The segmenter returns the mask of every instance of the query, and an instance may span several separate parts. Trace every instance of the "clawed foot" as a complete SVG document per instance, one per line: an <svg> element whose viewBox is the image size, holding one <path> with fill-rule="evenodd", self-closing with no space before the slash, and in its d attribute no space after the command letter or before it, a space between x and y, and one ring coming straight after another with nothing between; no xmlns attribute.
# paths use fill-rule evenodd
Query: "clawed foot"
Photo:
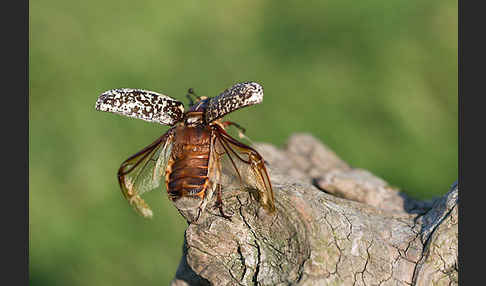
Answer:
<svg viewBox="0 0 486 286"><path fill-rule="evenodd" d="M226 215L223 210L223 206L222 202L217 202L214 206L214 208L218 208L222 217L231 221L231 217L234 215L230 214L232 215Z"/></svg>

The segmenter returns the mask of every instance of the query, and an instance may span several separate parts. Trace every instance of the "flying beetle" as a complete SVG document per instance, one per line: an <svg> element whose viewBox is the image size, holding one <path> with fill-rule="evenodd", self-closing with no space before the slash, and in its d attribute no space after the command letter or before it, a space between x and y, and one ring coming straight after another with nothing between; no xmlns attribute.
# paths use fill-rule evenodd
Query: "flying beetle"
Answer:
<svg viewBox="0 0 486 286"><path fill-rule="evenodd" d="M275 211L274 197L272 187L263 157L253 148L235 139L226 132L226 128L232 125L245 132L237 123L221 120L227 114L241 108L261 103L263 99L263 87L255 82L245 82L236 84L214 97L196 96L191 88L187 95L190 100L189 110L185 112L183 103L168 96L149 90L125 88L108 90L99 96L95 106L96 110L108 112L169 126L169 130L150 144L124 161L118 171L118 180L123 196L138 213L147 218L152 218L153 212L141 195L158 187L164 178L169 199L173 201L184 200L186 205L198 208L198 218L215 193L216 197L216 205L224 218L231 218L224 213L221 192L224 187L235 184L252 192L262 207L270 213Z"/></svg>

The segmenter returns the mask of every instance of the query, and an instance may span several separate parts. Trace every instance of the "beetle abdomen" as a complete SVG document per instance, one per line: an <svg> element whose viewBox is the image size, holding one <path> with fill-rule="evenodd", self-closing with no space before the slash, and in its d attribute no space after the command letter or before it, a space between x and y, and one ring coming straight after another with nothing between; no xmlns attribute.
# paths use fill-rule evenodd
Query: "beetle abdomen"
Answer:
<svg viewBox="0 0 486 286"><path fill-rule="evenodd" d="M175 200L183 196L197 196L203 198L209 181L208 174L209 157L210 149L209 132L201 128L184 128L177 136L171 157L167 167L167 172L166 181L168 194L171 199ZM184 139L180 141L176 140L179 138ZM193 140L187 140L188 137Z"/></svg>
<svg viewBox="0 0 486 286"><path fill-rule="evenodd" d="M171 171L168 180L168 191L170 196L175 198L186 195L198 195L202 196L201 192L205 190L206 183L208 179L208 167L209 159L194 158L191 153L188 156L179 160L175 160L171 167Z"/></svg>

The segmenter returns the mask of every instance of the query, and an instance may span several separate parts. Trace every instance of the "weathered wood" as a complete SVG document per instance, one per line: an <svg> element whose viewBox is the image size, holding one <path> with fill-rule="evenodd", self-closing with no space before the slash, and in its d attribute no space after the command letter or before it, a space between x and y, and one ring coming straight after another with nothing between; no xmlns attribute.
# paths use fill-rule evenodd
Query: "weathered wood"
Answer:
<svg viewBox="0 0 486 286"><path fill-rule="evenodd" d="M327 147L310 135L298 134L290 138L285 148L278 149L268 144L258 144L257 148L266 160L274 190L277 210L275 214L269 216L245 191L225 189L223 193L225 211L233 214L231 221L221 217L218 210L211 208L212 202L196 223L189 224L185 233L183 255L171 285L451 285L457 285L458 205L458 188L455 184L444 197L426 202L413 200L366 170L352 168ZM186 210L179 210L187 219L192 214Z"/></svg>

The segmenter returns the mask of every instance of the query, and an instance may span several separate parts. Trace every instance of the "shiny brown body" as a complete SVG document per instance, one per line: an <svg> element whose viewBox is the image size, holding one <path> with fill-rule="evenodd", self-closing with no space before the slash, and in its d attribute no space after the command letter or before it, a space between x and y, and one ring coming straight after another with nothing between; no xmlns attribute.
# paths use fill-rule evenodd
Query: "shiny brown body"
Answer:
<svg viewBox="0 0 486 286"><path fill-rule="evenodd" d="M196 196L202 199L209 184L208 169L210 155L211 137L211 127L207 125L205 126L188 127L181 124L175 130L174 145L166 169L166 185L169 196L172 200L176 200L181 197L190 196Z"/></svg>
<svg viewBox="0 0 486 286"><path fill-rule="evenodd" d="M95 108L100 110L170 126L169 130L146 147L122 162L117 174L123 196L138 213L147 218L152 217L152 210L142 198L143 194L159 187L164 176L168 195L180 211L188 211L198 209L196 220L216 194L216 206L224 218L231 218L223 212L222 188L240 188L250 192L269 213L275 210L274 198L270 180L261 155L253 148L235 139L224 130L230 125L238 128L240 138L244 137L244 129L236 123L222 120L225 115L241 108L261 103L263 99L263 87L255 82L243 82L234 85L215 97L196 96L192 89L188 89L189 110L185 111L183 103L168 96L151 91L140 89L125 88L109 90L99 96Z"/></svg>

